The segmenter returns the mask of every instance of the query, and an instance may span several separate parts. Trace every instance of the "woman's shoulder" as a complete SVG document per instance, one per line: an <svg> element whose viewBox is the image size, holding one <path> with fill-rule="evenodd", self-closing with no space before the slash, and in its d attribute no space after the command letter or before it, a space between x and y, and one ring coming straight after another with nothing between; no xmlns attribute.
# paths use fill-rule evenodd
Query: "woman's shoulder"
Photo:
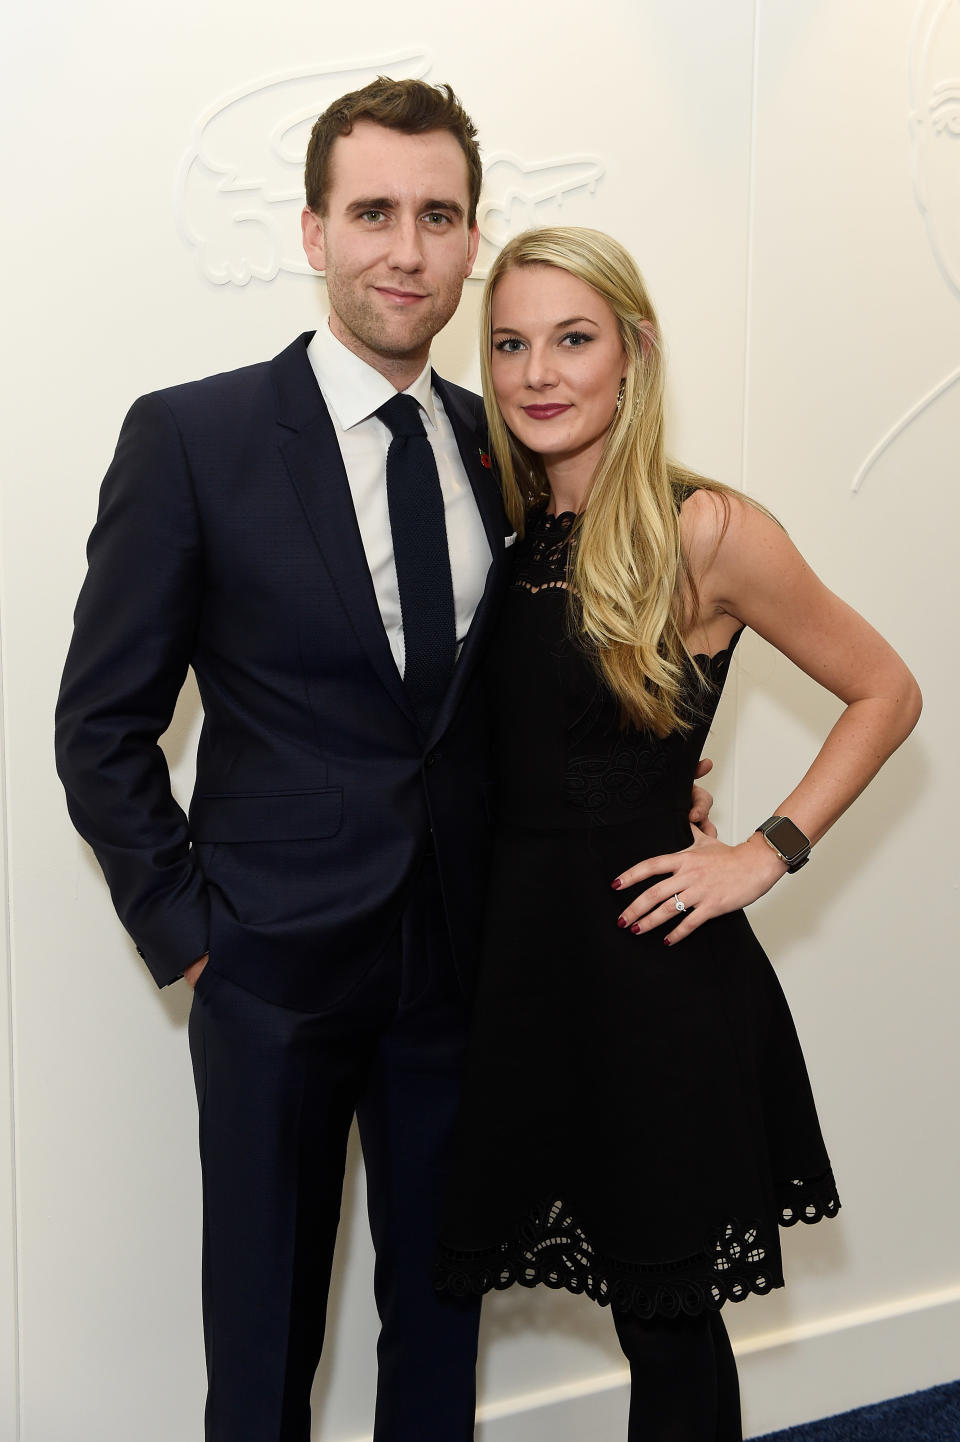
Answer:
<svg viewBox="0 0 960 1442"><path fill-rule="evenodd" d="M681 546L687 565L694 574L702 571L716 553L731 522L732 510L738 499L725 488L693 480L675 484L674 493L678 507Z"/></svg>
<svg viewBox="0 0 960 1442"><path fill-rule="evenodd" d="M686 571L698 597L701 614L723 611L738 615L745 579L748 585L758 569L771 563L786 566L793 549L782 527L766 509L738 491L713 483L690 490L680 509L680 540Z"/></svg>
<svg viewBox="0 0 960 1442"><path fill-rule="evenodd" d="M728 543L735 546L743 541L763 534L771 528L782 534L782 527L765 508L733 488L714 482L685 484L679 492L679 511L682 547L689 565L701 556L704 560L715 556L721 547Z"/></svg>

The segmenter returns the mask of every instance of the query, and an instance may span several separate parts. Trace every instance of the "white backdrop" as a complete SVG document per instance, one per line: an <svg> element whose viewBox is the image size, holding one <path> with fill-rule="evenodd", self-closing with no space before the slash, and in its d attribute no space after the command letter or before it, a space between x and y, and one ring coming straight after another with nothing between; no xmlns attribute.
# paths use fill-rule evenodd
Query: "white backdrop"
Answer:
<svg viewBox="0 0 960 1442"><path fill-rule="evenodd" d="M960 317L960 2L949 0L612 0L590 7L562 0L543 10L490 0L479 14L378 0L321 14L304 0L169 0L163 10L111 0L37 0L14 21L2 93L8 153L2 572L5 929L0 934L0 1167L9 1154L11 1186L0 1188L0 1433L23 1442L179 1442L200 1438L203 1374L199 1305L199 1187L183 986L159 995L115 920L92 859L70 830L51 762L51 716L98 488L124 412L139 392L269 356L322 316L323 288L298 262L299 161L310 119L334 96L380 70L451 80L478 124L491 175L483 214L486 260L507 232L556 219L608 228L637 254L658 304L671 354L672 449L691 464L746 488L776 511L821 574L874 621L908 657L927 695L919 731L804 870L754 909L753 920L776 960L803 1038L846 1208L836 1222L786 1235L787 1291L731 1309L751 1433L946 1379L960 1371L960 1260L956 1238L957 885L952 841L958 765L955 745ZM483 1442L561 1442L623 1435L625 1378L608 1316L581 1298L511 1292L487 1303L481 1376ZM804 768L837 706L760 642L745 644L711 746L723 833L740 837L764 817ZM370 1435L375 1327L361 1169L353 1156L337 1270L334 1325L316 1396L315 1438L355 1442ZM473 384L478 283L469 282L461 311L435 347L439 370ZM188 791L198 703L188 690L166 742L180 792Z"/></svg>

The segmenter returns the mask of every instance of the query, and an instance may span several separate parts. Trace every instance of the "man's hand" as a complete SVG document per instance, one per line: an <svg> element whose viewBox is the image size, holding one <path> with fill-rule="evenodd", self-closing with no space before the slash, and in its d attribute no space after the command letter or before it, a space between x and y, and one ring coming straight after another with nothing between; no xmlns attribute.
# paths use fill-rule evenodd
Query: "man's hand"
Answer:
<svg viewBox="0 0 960 1442"><path fill-rule="evenodd" d="M193 989L209 958L209 954L205 954L184 969L184 978Z"/></svg>
<svg viewBox="0 0 960 1442"><path fill-rule="evenodd" d="M714 802L713 794L695 784L692 791L692 804L689 816L690 823L707 837L716 839L718 834L715 826L708 818ZM712 770L714 762L704 757L698 764L695 773L695 778L700 779Z"/></svg>

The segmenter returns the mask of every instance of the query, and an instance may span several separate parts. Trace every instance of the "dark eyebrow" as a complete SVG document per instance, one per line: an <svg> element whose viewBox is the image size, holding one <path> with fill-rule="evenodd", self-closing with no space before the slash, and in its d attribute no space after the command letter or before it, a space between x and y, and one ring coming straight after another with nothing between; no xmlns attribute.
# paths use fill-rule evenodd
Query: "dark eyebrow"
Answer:
<svg viewBox="0 0 960 1442"><path fill-rule="evenodd" d="M350 203L347 208L347 214L360 214L369 210L378 210L387 211L396 209L398 202L396 197L378 197L362 198ZM429 199L418 208L422 212L443 211L452 214L459 219L464 217L465 213L464 207L456 200L444 199Z"/></svg>
<svg viewBox="0 0 960 1442"><path fill-rule="evenodd" d="M370 210L389 210L395 206L396 199L388 197L375 197L373 198L359 199L349 204L347 208L348 213L360 213Z"/></svg>
<svg viewBox="0 0 960 1442"><path fill-rule="evenodd" d="M423 212L446 211L461 219L465 214L464 208L457 200L443 199L433 199L424 203L420 208Z"/></svg>

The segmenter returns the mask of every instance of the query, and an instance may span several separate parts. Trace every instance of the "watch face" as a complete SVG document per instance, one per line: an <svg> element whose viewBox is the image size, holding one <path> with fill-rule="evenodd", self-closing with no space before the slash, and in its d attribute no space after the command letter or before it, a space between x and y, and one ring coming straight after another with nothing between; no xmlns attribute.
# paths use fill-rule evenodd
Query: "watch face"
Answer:
<svg viewBox="0 0 960 1442"><path fill-rule="evenodd" d="M800 856L809 849L810 843L805 834L788 818L780 818L766 829L765 835L786 860L790 861Z"/></svg>

